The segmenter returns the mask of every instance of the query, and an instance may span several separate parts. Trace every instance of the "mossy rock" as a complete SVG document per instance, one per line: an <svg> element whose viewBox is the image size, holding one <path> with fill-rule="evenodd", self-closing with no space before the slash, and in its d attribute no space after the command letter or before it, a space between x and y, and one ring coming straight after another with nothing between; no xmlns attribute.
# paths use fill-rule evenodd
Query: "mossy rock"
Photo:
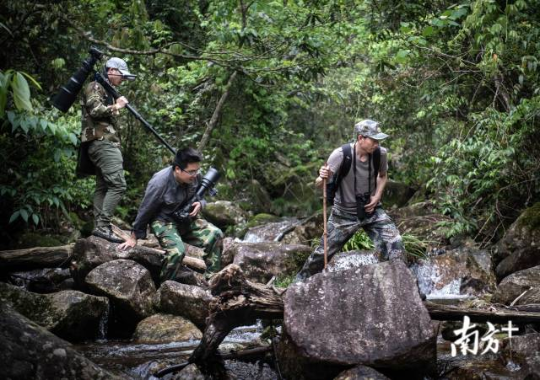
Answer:
<svg viewBox="0 0 540 380"><path fill-rule="evenodd" d="M279 217L275 215L265 213L261 213L252 217L248 222L246 226L248 228L254 227L257 226L268 223L275 222L279 220Z"/></svg>
<svg viewBox="0 0 540 380"><path fill-rule="evenodd" d="M540 229L540 202L537 202L531 207L525 210L523 214L519 218L517 222L519 228L523 227L527 228L531 230L535 230Z"/></svg>
<svg viewBox="0 0 540 380"><path fill-rule="evenodd" d="M60 246L64 245L60 237L42 234L34 232L27 232L20 235L17 241L15 249L20 249L36 247L51 247Z"/></svg>

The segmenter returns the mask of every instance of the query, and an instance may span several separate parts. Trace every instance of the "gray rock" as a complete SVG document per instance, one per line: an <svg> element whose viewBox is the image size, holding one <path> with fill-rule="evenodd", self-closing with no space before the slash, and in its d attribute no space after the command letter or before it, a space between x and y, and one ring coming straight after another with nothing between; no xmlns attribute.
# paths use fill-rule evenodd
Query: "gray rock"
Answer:
<svg viewBox="0 0 540 380"><path fill-rule="evenodd" d="M82 239L78 240L74 248L70 269L73 277L79 286L84 288L86 276L95 268L103 264L114 260L123 259L134 260L149 270L155 282L158 283L160 274L163 256L163 251L138 245L131 249L124 251L117 251L118 244L112 243L100 238L92 236L86 239Z"/></svg>
<svg viewBox="0 0 540 380"><path fill-rule="evenodd" d="M402 261L380 263L338 272L324 272L313 276L303 282L289 286L284 298L284 331L290 339L293 354L281 356L283 360L296 363L307 360L310 364L302 369L308 373L307 378L327 378L330 373L323 373L321 368L334 369L334 376L342 370L344 366L363 365L403 370L414 368L422 368L426 371L432 370L436 359L436 334L428 312L421 302L413 276ZM287 373L288 377L294 378L298 373Z"/></svg>
<svg viewBox="0 0 540 380"><path fill-rule="evenodd" d="M96 380L127 379L123 376L117 376L101 368L74 350L68 342L64 341L10 308L5 304L0 304L0 364L0 378L16 380L37 379Z"/></svg>
<svg viewBox="0 0 540 380"><path fill-rule="evenodd" d="M489 254L488 252L471 247L472 248L461 248L447 251L445 254L421 260L411 266L411 270L416 276L418 280L420 290L425 294L434 296L459 295L470 295L481 296L487 293L493 292L496 288L495 276L491 268Z"/></svg>
<svg viewBox="0 0 540 380"><path fill-rule="evenodd" d="M214 299L210 292L199 287L182 284L172 281L165 281L162 285L157 293L156 306L161 312L181 316L192 322L203 331L206 325L206 320L210 311L210 304Z"/></svg>
<svg viewBox="0 0 540 380"><path fill-rule="evenodd" d="M230 249L230 253L234 258L233 263L239 265L242 269L246 278L251 281L266 283L274 276L292 275L299 271L304 262L312 251L311 247L303 245L287 245L277 242L262 242L260 243L241 243L233 245Z"/></svg>
<svg viewBox="0 0 540 380"><path fill-rule="evenodd" d="M202 333L194 324L182 317L166 314L156 314L143 320L137 325L133 338L136 343L167 343L172 342L185 341L202 338Z"/></svg>
<svg viewBox="0 0 540 380"><path fill-rule="evenodd" d="M328 263L327 270L332 272L345 270L359 267L361 266L375 264L381 262L381 258L380 258L378 253L373 250L363 250L361 251L354 251L342 252L335 254L331 261Z"/></svg>
<svg viewBox="0 0 540 380"><path fill-rule="evenodd" d="M526 209L512 225L498 244L496 259L503 259L496 267L496 275L499 280L515 272L536 266L540 264L540 201L530 208Z"/></svg>
<svg viewBox="0 0 540 380"><path fill-rule="evenodd" d="M540 334L537 333L533 334L527 334L504 339L501 345L501 356L507 368L519 369L519 377L515 378L526 379L538 379L538 375L540 374Z"/></svg>
<svg viewBox="0 0 540 380"><path fill-rule="evenodd" d="M151 278L149 271L141 265L131 260L115 260L103 264L94 269L87 275L85 280L89 289L99 295L104 295L109 298L114 308L115 315L121 322L129 325L133 325L144 318L153 314L153 298L156 293L155 286Z"/></svg>
<svg viewBox="0 0 540 380"><path fill-rule="evenodd" d="M235 203L228 201L209 202L203 210L203 216L210 222L223 229L227 227L241 224L246 222L247 218L247 213L243 210Z"/></svg>
<svg viewBox="0 0 540 380"><path fill-rule="evenodd" d="M540 303L540 266L536 266L534 267L516 272L504 278L499 285L496 292L493 295L492 302L509 305L520 296L516 303L518 305Z"/></svg>
<svg viewBox="0 0 540 380"><path fill-rule="evenodd" d="M62 338L71 341L80 341L98 337L100 322L109 305L108 298L92 296L78 291L69 290L51 294L40 294L29 292L13 286L0 282L0 298L2 302L9 303L15 310Z"/></svg>
<svg viewBox="0 0 540 380"><path fill-rule="evenodd" d="M390 380L389 378L378 372L374 369L369 367L359 365L353 368L345 371L339 374L334 380Z"/></svg>
<svg viewBox="0 0 540 380"><path fill-rule="evenodd" d="M294 218L281 218L281 219L261 225L249 228L244 237L244 242L252 243L263 242L269 242L280 241L285 234L293 231L295 227L300 223L298 219Z"/></svg>
<svg viewBox="0 0 540 380"><path fill-rule="evenodd" d="M26 290L38 293L50 293L62 290L67 290L65 287L67 284L66 280L71 279L70 271L66 268L43 268L45 269L40 269L10 273L9 278L10 282L18 286L24 287Z"/></svg>

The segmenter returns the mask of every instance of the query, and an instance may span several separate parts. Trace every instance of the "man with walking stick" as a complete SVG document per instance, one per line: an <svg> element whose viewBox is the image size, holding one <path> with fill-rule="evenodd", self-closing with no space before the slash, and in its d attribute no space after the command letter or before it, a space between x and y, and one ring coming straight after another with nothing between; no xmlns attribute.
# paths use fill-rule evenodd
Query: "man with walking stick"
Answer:
<svg viewBox="0 0 540 380"><path fill-rule="evenodd" d="M402 240L398 230L394 223L383 209L380 201L387 182L387 150L378 144L389 136L380 131L378 122L367 119L356 124L354 128L355 142L335 149L330 156L326 165L322 166L319 171L319 176L316 180L316 186L327 188L326 181L330 182L328 198L334 201L330 216L321 243L312 253L296 277L296 281L301 281L321 271L325 267L326 259L330 260L340 250L359 228L363 228L375 244L375 249L379 251L383 260L404 259L404 250ZM326 256L325 249L326 244L328 252Z"/></svg>

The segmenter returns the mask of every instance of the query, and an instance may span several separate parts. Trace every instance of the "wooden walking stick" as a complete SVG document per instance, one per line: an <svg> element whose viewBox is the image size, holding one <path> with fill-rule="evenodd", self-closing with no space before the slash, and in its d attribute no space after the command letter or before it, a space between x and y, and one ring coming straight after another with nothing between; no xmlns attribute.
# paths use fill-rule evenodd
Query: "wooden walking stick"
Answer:
<svg viewBox="0 0 540 380"><path fill-rule="evenodd" d="M323 177L323 237L324 259L324 267L326 270L328 258L327 245L327 192L326 185L327 179Z"/></svg>

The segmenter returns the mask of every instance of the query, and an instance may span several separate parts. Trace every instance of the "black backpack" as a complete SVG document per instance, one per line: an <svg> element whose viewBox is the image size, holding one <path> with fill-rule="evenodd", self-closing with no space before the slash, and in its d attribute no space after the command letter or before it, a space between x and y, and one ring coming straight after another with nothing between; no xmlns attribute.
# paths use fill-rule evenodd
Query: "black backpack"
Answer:
<svg viewBox="0 0 540 380"><path fill-rule="evenodd" d="M352 162L352 151L351 147L349 143L342 145L343 155L343 160L338 172L333 174L332 178L326 183L327 202L329 205L333 205L336 192L339 187L342 180L348 173L350 170ZM378 148L373 152L373 156L369 158L373 159L374 177L377 178L380 166L380 147L376 147Z"/></svg>

